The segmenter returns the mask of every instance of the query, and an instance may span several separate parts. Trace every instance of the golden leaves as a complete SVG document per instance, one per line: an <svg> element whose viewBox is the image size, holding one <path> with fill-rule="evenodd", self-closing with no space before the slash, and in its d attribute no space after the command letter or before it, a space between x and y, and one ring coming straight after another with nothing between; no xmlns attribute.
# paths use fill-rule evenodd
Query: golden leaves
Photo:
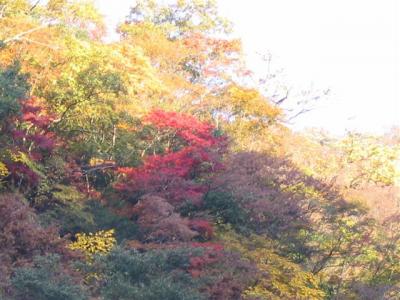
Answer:
<svg viewBox="0 0 400 300"><path fill-rule="evenodd" d="M106 231L102 230L95 233L91 233L87 234L83 233L78 233L75 235L76 241L68 245L68 248L72 250L79 250L84 253L86 257L90 260L95 254L106 254L110 252L116 243L116 238L115 240L114 233L115 233L114 228Z"/></svg>
<svg viewBox="0 0 400 300"><path fill-rule="evenodd" d="M9 172L5 164L0 161L0 178L5 177L9 174Z"/></svg>
<svg viewBox="0 0 400 300"><path fill-rule="evenodd" d="M259 118L267 118L268 120L275 119L281 112L279 108L269 103L267 99L260 94L260 92L254 89L248 89L237 86L231 86L228 90L228 96L230 99L229 103L232 105L231 109L234 114L243 115L243 116Z"/></svg>
<svg viewBox="0 0 400 300"><path fill-rule="evenodd" d="M310 272L303 270L301 266L278 254L274 250L277 246L275 241L256 235L252 235L246 238L236 233L227 226L222 226L218 234L220 239L224 242L224 246L228 249L240 252L246 258L255 263L261 275L255 285L248 287L243 294L244 298L269 299L277 300L282 299L296 299L313 300L324 299L326 293L319 288L320 280Z"/></svg>

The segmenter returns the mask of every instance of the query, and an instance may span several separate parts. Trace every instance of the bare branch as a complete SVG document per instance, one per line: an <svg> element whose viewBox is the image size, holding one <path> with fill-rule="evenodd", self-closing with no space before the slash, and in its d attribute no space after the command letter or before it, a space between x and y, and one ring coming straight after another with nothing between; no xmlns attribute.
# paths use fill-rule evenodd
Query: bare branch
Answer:
<svg viewBox="0 0 400 300"><path fill-rule="evenodd" d="M24 37L19 40L24 40L28 42L42 46L49 48L53 50L59 50L59 47L40 42L27 38Z"/></svg>
<svg viewBox="0 0 400 300"><path fill-rule="evenodd" d="M3 40L3 43L6 44L16 41L20 41L24 36L42 29L47 27L50 25L46 24L44 24L37 27L32 28L26 31L22 32L18 34L13 37Z"/></svg>
<svg viewBox="0 0 400 300"><path fill-rule="evenodd" d="M103 164L94 166L87 166L83 168L86 170L83 170L84 174L88 174L88 173L100 170L102 171L108 169L115 169L117 167L115 163L107 163Z"/></svg>
<svg viewBox="0 0 400 300"><path fill-rule="evenodd" d="M288 89L287 88L286 93L283 97L276 101L273 102L277 105L280 105L289 98L290 89Z"/></svg>
<svg viewBox="0 0 400 300"><path fill-rule="evenodd" d="M290 118L285 121L288 122L288 123L299 116L303 114L311 111L315 109L313 108L303 108L302 110L298 112L294 115L290 117Z"/></svg>
<svg viewBox="0 0 400 300"><path fill-rule="evenodd" d="M0 19L3 18L5 11L7 7L7 5L3 5L2 7L1 5L0 14Z"/></svg>
<svg viewBox="0 0 400 300"><path fill-rule="evenodd" d="M35 4L31 7L29 11L30 11L30 12L34 10L41 1L42 0L37 0Z"/></svg>

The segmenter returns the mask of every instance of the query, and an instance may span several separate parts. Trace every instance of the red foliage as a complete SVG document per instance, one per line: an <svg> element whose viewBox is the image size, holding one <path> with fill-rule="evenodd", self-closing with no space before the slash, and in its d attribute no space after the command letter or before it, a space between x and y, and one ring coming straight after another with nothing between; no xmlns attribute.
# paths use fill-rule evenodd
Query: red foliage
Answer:
<svg viewBox="0 0 400 300"><path fill-rule="evenodd" d="M0 286L7 283L8 277L11 273L13 268L30 263L35 255L43 255L49 253L59 253L67 259L72 257L73 254L66 247L66 240L60 238L56 228L44 228L40 226L38 221L34 212L20 197L10 194L0 195Z"/></svg>
<svg viewBox="0 0 400 300"><path fill-rule="evenodd" d="M207 77L215 77L219 76L228 69L229 69L237 74L246 76L247 70L243 70L243 64L240 58L241 46L239 40L218 39L214 37L210 37L200 33L193 33L185 38L183 42L186 47L190 49L193 53L197 53L196 57L196 61L201 64L201 68L202 76Z"/></svg>
<svg viewBox="0 0 400 300"><path fill-rule="evenodd" d="M55 145L55 141L54 137L55 137L54 133L50 133L52 132L48 133L38 134L33 134L29 136L27 136L27 140L31 141L35 144L38 149L43 150L49 150L49 151L53 150Z"/></svg>
<svg viewBox="0 0 400 300"><path fill-rule="evenodd" d="M190 265L189 270L190 274L194 277L198 277L202 275L205 267L218 261L223 255L223 246L219 244L208 242L204 243L192 243L191 246L195 248L204 248L204 253L200 256L190 257Z"/></svg>
<svg viewBox="0 0 400 300"><path fill-rule="evenodd" d="M49 126L50 126L56 117L49 113L44 104L40 102L38 98L32 96L31 98L22 102L22 116L19 117L20 121L29 123L39 129L47 131L49 130Z"/></svg>
<svg viewBox="0 0 400 300"><path fill-rule="evenodd" d="M224 248L222 244L215 243L209 242L199 243L201 242L192 242L190 245L195 248L203 248L214 251L219 252L224 250Z"/></svg>
<svg viewBox="0 0 400 300"><path fill-rule="evenodd" d="M137 222L145 236L146 236L145 241L169 242L182 241L189 241L198 234L189 228L187 219L183 218L178 214L174 212L174 207L164 199L156 196L143 196L140 200L133 208L131 212L127 212L138 216Z"/></svg>
<svg viewBox="0 0 400 300"><path fill-rule="evenodd" d="M196 231L199 232L202 237L206 239L210 239L213 237L214 231L212 225L209 221L205 220L197 219L192 219L194 220L190 220L189 225L191 229Z"/></svg>
<svg viewBox="0 0 400 300"><path fill-rule="evenodd" d="M310 198L296 193L280 190L279 186L294 186L300 183L314 187L320 191L324 191L324 187L314 180L305 176L300 172L287 160L262 154L249 152L232 155L227 161L226 167L225 171L218 176L213 183L213 187L217 190L222 190L233 195L240 207L246 211L250 217L252 223L260 230L285 230L298 226L306 226L309 221L308 217L314 212L314 207L309 205Z"/></svg>
<svg viewBox="0 0 400 300"><path fill-rule="evenodd" d="M21 102L21 115L17 116L15 120L9 120L9 123L13 125L7 127L7 135L12 138L12 142L8 147L9 151L17 156L23 152L31 161L39 161L50 155L54 149L57 143L57 139L55 133L51 131L50 127L54 119L40 100L35 97L30 98ZM21 161L16 161L10 158L4 161L10 173L9 180L30 186L38 185L39 177L28 165Z"/></svg>
<svg viewBox="0 0 400 300"><path fill-rule="evenodd" d="M213 133L215 128L209 124L199 121L193 116L172 112L168 112L160 110L156 110L149 114L144 120L159 129L165 129L174 130L179 137L186 141L189 145L201 148L212 147L212 146L221 145L225 139L221 137L219 138L215 137Z"/></svg>
<svg viewBox="0 0 400 300"><path fill-rule="evenodd" d="M50 127L55 118L52 114L49 113L47 109L41 101L34 96L29 99L21 102L21 110L22 114L13 122L17 127L10 128L10 134L13 139L13 143L16 147L18 151L24 152L32 156L33 159L43 158L43 155L50 155L56 144L56 137L55 133L51 131Z"/></svg>
<svg viewBox="0 0 400 300"><path fill-rule="evenodd" d="M190 202L195 205L200 205L202 197L206 189L205 185L196 180L222 169L221 157L226 148L226 139L223 137L214 137L214 129L211 125L199 121L191 116L172 112L154 111L145 118L145 121L149 123L160 131L173 132L175 140L171 142L180 143L180 148L174 151L168 150L162 154L157 154L146 157L142 166L137 168L119 168L118 172L126 176L115 185L116 189L123 192L133 194L146 194L150 193L164 198L173 205L179 205L186 201Z"/></svg>
<svg viewBox="0 0 400 300"><path fill-rule="evenodd" d="M192 147L188 147L179 151L163 155L154 155L149 157L145 160L144 165L138 168L122 168L118 169L119 172L126 175L125 180L115 185L118 190L126 192L134 192L143 191L147 193L152 193L166 198L172 203L177 204L181 203L185 200L189 200L196 205L200 205L202 196L205 191L205 187L194 182L191 178L195 169L199 167L202 161L192 157L197 153L193 153Z"/></svg>
<svg viewBox="0 0 400 300"><path fill-rule="evenodd" d="M9 176L11 180L15 183L19 182L26 181L28 185L33 186L37 185L39 182L39 176L27 166L24 164L20 162L6 162L6 164L7 168L11 175Z"/></svg>
<svg viewBox="0 0 400 300"><path fill-rule="evenodd" d="M192 277L198 277L210 278L214 279L200 289L208 295L207 299L219 300L230 299L241 299L242 292L250 285L254 283L258 272L255 266L251 263L242 259L239 254L227 251L226 252L221 244L207 242L205 243L193 243L190 245L194 248L203 248L204 250L201 256L195 256L190 259L190 264L189 271Z"/></svg>
<svg viewBox="0 0 400 300"><path fill-rule="evenodd" d="M205 249L204 253L200 256L190 258L190 264L189 271L192 277L197 277L214 278L211 282L202 288L203 291L208 294L207 299L223 300L224 299L240 299L243 291L255 280L255 276L257 271L255 267L246 261L242 261L240 257L234 253L226 252L221 245L210 243L193 243L192 247L201 247Z"/></svg>
<svg viewBox="0 0 400 300"><path fill-rule="evenodd" d="M165 153L152 155L145 158L142 166L135 168L119 168L118 173L124 175L114 186L117 190L134 197L138 197L145 194L136 205L128 205L122 209L121 214L128 216L136 215L140 226L148 241L190 241L194 236L199 235L204 239L210 239L213 235L213 227L207 220L187 220L175 212L175 208L187 202L201 207L203 195L207 190L206 179L217 171L222 169L221 159L226 147L226 138L214 136L214 127L191 116L173 112L153 111L144 120L157 129L160 134L169 133L173 140L168 143L173 145L175 150L167 149Z"/></svg>

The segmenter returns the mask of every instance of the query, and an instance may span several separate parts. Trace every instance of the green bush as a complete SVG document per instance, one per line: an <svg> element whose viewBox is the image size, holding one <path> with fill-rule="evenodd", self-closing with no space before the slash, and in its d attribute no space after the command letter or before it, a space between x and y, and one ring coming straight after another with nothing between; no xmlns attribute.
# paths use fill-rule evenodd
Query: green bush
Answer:
<svg viewBox="0 0 400 300"><path fill-rule="evenodd" d="M20 65L18 62L14 62L14 64L10 66L5 69L0 69L0 121L2 121L9 117L13 116L19 113L20 105L18 101L25 98L29 89L29 84L27 83L28 75L20 73Z"/></svg>
<svg viewBox="0 0 400 300"><path fill-rule="evenodd" d="M137 239L139 234L139 230L138 225L131 220L126 217L120 216L114 213L109 209L97 201L93 200L88 202L87 206L87 210L93 215L93 219L96 227L92 231L102 230L115 229L115 235L118 242L120 242L126 239L128 240Z"/></svg>
<svg viewBox="0 0 400 300"><path fill-rule="evenodd" d="M205 208L211 211L211 212L216 218L224 223L229 223L235 227L239 227L245 224L246 217L246 213L238 204L235 200L233 196L225 192L211 191L206 196L204 200L205 204Z"/></svg>
<svg viewBox="0 0 400 300"><path fill-rule="evenodd" d="M55 255L49 255L47 256L39 256L35 258L33 267L25 267L16 269L14 276L12 277L13 299L24 300L82 300L87 299L85 292L81 286L75 282L71 276L65 273L65 269L61 266L59 256Z"/></svg>
<svg viewBox="0 0 400 300"><path fill-rule="evenodd" d="M136 239L138 235L138 226L128 218L116 215L97 201L92 201L86 201L82 203L72 202L67 202L64 204L57 204L41 215L41 220L45 225L49 225L55 223L59 225L60 229L60 234L64 235L68 233L74 235L82 232L86 233L104 230L114 229L116 233L116 237L119 242L125 239Z"/></svg>
<svg viewBox="0 0 400 300"><path fill-rule="evenodd" d="M88 232L92 231L95 227L95 223L92 215L83 204L79 203L70 202L63 204L56 204L51 208L47 209L44 213L40 215L41 222L45 225L57 224L59 226L60 234L63 236L69 233L73 235L79 232Z"/></svg>
<svg viewBox="0 0 400 300"><path fill-rule="evenodd" d="M189 266L189 251L184 249L176 250L151 251L144 253L140 253L134 250L126 250L119 248L115 248L108 256L100 256L96 258L94 263L87 269L89 273L101 274L99 287L101 295L107 300L141 299L142 300L190 300L203 299L196 289L196 281L188 274L187 269Z"/></svg>

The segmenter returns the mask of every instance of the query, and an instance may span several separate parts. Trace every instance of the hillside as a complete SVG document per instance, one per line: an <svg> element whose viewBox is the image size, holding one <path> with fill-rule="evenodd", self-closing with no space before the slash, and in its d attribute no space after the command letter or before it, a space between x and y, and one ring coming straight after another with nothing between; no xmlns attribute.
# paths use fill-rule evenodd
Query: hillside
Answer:
<svg viewBox="0 0 400 300"><path fill-rule="evenodd" d="M214 1L187 0L164 6L154 1L139 1L119 28L120 40L106 44L104 20L92 4L86 1L51 0L34 4L26 0L0 0L0 299L42 300L119 299L169 300L222 299L400 299L400 202L399 181L400 134L397 128L383 136L371 136L354 132L339 140L321 131L295 133L287 126L285 110L277 102L267 98L257 86L249 84L252 74L245 66L240 41L231 38L229 21L219 17Z"/></svg>

